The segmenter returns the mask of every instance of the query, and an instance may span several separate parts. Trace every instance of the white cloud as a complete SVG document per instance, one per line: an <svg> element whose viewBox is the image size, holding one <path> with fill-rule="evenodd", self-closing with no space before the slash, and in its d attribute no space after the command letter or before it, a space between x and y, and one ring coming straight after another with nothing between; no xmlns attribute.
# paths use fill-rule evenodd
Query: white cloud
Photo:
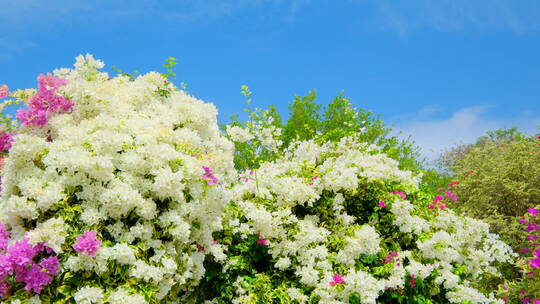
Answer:
<svg viewBox="0 0 540 304"><path fill-rule="evenodd" d="M457 110L448 117L440 119L433 118L431 114L435 113L431 110L421 109L415 117L411 120L401 122L395 127L396 131L402 131L404 137L410 135L422 149L422 154L430 161L435 160L441 152L450 147L460 144L475 142L477 138L483 135L488 131L495 130L500 128L519 127L521 131L528 133L537 133L540 125L540 117L532 115L531 113L523 113L514 117L501 119L495 119L488 116L489 107L485 106L474 106Z"/></svg>
<svg viewBox="0 0 540 304"><path fill-rule="evenodd" d="M133 18L150 16L156 19L173 19L177 21L183 21L201 18L228 16L243 10L252 9L261 9L257 11L276 13L288 19L293 19L303 5L309 4L312 0L193 0L171 1L137 0L104 0L80 1L50 0L46 1L36 0L28 0L6 1L0 0L0 29L25 30L34 27L40 23L50 27L65 21L76 22L92 20L115 20L115 18ZM273 7L278 10L266 10Z"/></svg>
<svg viewBox="0 0 540 304"><path fill-rule="evenodd" d="M486 30L504 30L519 33L540 29L540 21L537 17L540 13L540 2L535 0L525 0L519 1L511 0L398 0L360 0L360 2L368 4L373 11L372 20L377 26L405 35L420 29L427 29L443 31Z"/></svg>

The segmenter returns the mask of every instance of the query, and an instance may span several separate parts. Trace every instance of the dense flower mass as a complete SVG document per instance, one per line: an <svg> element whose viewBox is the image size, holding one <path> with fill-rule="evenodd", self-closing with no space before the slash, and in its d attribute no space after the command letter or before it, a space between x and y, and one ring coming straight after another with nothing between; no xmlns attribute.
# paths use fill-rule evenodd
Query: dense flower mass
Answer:
<svg viewBox="0 0 540 304"><path fill-rule="evenodd" d="M217 125L215 107L198 100L179 90L158 73L150 73L131 79L126 76L111 77L100 70L104 64L88 55L78 57L74 69L61 69L38 78L38 89L26 97L26 107L16 114L22 126L13 134L0 136L0 149L10 151L3 168L0 219L5 228L0 231L0 250L6 250L5 256L1 257L3 278L14 274L16 282L25 282L26 293L13 291L9 301L36 299L34 293L45 299L63 302L72 298L78 303L101 303L102 299L112 303L168 303L199 282L205 273L203 263L207 255L222 259L222 246L214 243L212 233L222 228L221 213L230 196L227 189L217 182L230 183L235 176L232 154L233 144L220 135ZM8 295L6 281L0 281L4 296ZM86 282L88 286L80 286L79 282ZM200 247L212 249L201 252ZM7 232L11 237L8 247Z"/></svg>
<svg viewBox="0 0 540 304"><path fill-rule="evenodd" d="M245 171L241 176L255 176L242 179L233 188L233 202L227 210L225 231L217 238L218 242L228 245L229 253L221 271L216 268L216 273L223 273L221 284L202 287L206 294L215 297L212 303L270 303L274 300L295 303L394 303L420 297L439 303L502 303L492 294L484 294L473 287L485 275L497 272L493 265L510 261L512 257L511 249L490 232L487 225L474 219L459 216L449 209L437 208L436 212L427 208L432 199L418 190L419 176L398 169L397 162L387 157L375 147L357 142L354 138L344 138L338 143L319 144L314 141L297 141L276 161L262 163L254 175ZM230 284L236 286L235 291L210 293L211 289L226 290ZM257 247L262 238L268 242L266 247ZM453 196L447 192L446 199L452 200Z"/></svg>
<svg viewBox="0 0 540 304"><path fill-rule="evenodd" d="M498 298L477 289L486 275L497 274L497 265L512 260L512 250L489 231L487 223L458 215L449 206L458 199L450 188L434 197L419 190L421 175L400 169L397 161L386 156L377 145L363 143L355 136L344 136L335 141L317 139L281 141L282 130L270 115L262 122L225 127L229 137L238 144L256 144L249 159L233 161L235 144L218 131L215 106L193 98L155 71L134 78L122 73L114 78L101 70L105 64L89 55L77 57L74 69L62 69L38 77L38 89L10 92L7 86L0 86L0 98L10 96L26 103L18 113L19 128L4 128L0 134L1 195L0 200L0 302L13 304L32 303L124 304L169 303L241 304L270 303L372 304L377 303L502 303ZM540 257L537 241L539 209L531 208L522 222L531 242L523 267L537 270ZM235 171L234 165L248 170Z"/></svg>
<svg viewBox="0 0 540 304"><path fill-rule="evenodd" d="M53 113L61 113L70 111L73 107L73 103L65 97L57 93L60 87L67 84L67 80L50 74L45 75L41 74L38 78L38 93L32 96L28 104L28 109L20 109L17 114L17 117L22 124L26 126L42 126L48 121L48 117Z"/></svg>
<svg viewBox="0 0 540 304"><path fill-rule="evenodd" d="M77 253L84 253L90 256L94 256L99 248L102 241L96 239L97 231L85 231L84 233L76 238L76 243L72 246Z"/></svg>

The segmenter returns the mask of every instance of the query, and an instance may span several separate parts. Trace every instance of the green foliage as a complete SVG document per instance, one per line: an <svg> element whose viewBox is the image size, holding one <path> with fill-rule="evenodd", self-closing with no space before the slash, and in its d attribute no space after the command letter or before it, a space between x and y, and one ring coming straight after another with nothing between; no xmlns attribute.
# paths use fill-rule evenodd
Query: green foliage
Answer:
<svg viewBox="0 0 540 304"><path fill-rule="evenodd" d="M540 161L540 149L536 138L531 136L525 136L513 129L491 131L485 136L479 138L475 144L458 147L445 155L449 165L448 169L455 174L455 180L460 183L455 190L459 197L458 209L470 216L478 218L488 222L496 233L500 234L502 239L517 250L523 245L523 233L516 218L525 214L527 209L536 205L540 200Z"/></svg>
<svg viewBox="0 0 540 304"><path fill-rule="evenodd" d="M240 121L237 115L231 117L231 126L245 128L255 135L253 139L239 143L235 141L236 149L235 166L241 170L257 168L262 161L272 161L289 147L290 143L296 140L308 140L313 139L317 142L337 142L344 137L353 136L364 142L377 145L390 157L400 162L400 169L413 170L419 170L422 166L419 149L411 138L402 139L397 135L392 133L392 129L383 123L379 115L374 115L372 111L355 108L349 98L344 97L343 91L330 102L326 107L316 102L316 94L314 90L309 92L306 96L295 96L294 100L289 104L289 118L283 123L280 114L273 105L264 110L260 109L251 110L252 93L247 86L243 84L241 92L247 100L248 108L243 111L248 112L249 120L245 122ZM261 130L269 127L277 130L275 140L280 144L270 150L257 135ZM226 129L225 124L221 128Z"/></svg>

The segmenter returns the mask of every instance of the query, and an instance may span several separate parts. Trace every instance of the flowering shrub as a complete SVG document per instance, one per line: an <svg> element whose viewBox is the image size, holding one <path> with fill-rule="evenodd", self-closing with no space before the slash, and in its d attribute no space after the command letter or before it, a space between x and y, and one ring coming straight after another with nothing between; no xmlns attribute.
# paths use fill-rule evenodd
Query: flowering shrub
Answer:
<svg viewBox="0 0 540 304"><path fill-rule="evenodd" d="M521 257L516 264L521 271L522 275L522 279L504 284L501 293L506 301L511 303L516 302L520 302L526 304L531 303L535 304L540 303L540 205L533 208L529 208L525 217L518 220L527 236L526 239L527 246L520 249Z"/></svg>
<svg viewBox="0 0 540 304"><path fill-rule="evenodd" d="M292 108L311 109L307 116L298 109L282 131L280 118L272 111L250 112L250 123L234 123L226 129L234 144L218 132L215 108L180 91L164 76L173 75L174 58L168 60L168 74L149 73L138 77L123 73L113 78L100 70L104 64L89 55L78 57L74 69L63 69L38 77L38 89L10 92L7 86L0 86L0 98L10 97L26 106L16 114L21 126L15 127L7 116L1 118L5 126L0 133L2 187L0 202L0 295L2 303L228 303L501 303L494 295L479 290L484 277L497 274L496 265L512 260L510 248L487 230L489 225L471 218L458 216L448 207L458 198L451 190L434 197L419 189L420 176L401 169L398 162L387 155L409 162L406 167L416 167L415 151L408 141L396 142L378 120L369 119L370 112L359 115L341 95L326 111L324 121L318 121L317 106L309 99L297 99ZM303 124L314 126L306 132L294 129ZM535 268L534 256L522 265ZM359 127L372 129L368 132L356 134ZM383 148L368 143L384 143ZM243 94L251 98L246 86Z"/></svg>
<svg viewBox="0 0 540 304"><path fill-rule="evenodd" d="M455 205L458 210L468 215L482 220L490 224L494 232L500 235L503 240L512 246L514 250L518 250L524 246L523 230L516 219L523 215L528 209L535 206L540 200L540 180L538 176L540 169L540 152L537 136L523 136L514 129L488 132L488 136L481 137L476 144L456 148L457 151L450 152L445 156L451 160L447 169L451 170L454 174L453 180L460 183L454 188L459 200Z"/></svg>
<svg viewBox="0 0 540 304"><path fill-rule="evenodd" d="M0 231L0 290L3 302L56 303L72 302L81 303L149 303L172 302L198 283L205 274L203 262L208 255L218 260L224 259L221 245L213 244L212 233L222 228L221 212L231 196L226 188L234 178L233 145L218 132L215 107L200 101L179 90L160 74L153 72L133 79L122 75L112 78L106 73L98 71L104 64L88 55L78 57L74 69L61 69L38 78L38 90L10 94L27 105L16 114L22 126L0 136L0 148L9 152L2 170L2 187L0 223L5 224ZM7 88L0 87L0 95L6 95Z"/></svg>
<svg viewBox="0 0 540 304"><path fill-rule="evenodd" d="M392 129L383 123L381 119L370 111L355 108L348 98L344 97L343 93L339 94L325 107L315 101L316 97L315 91L311 91L305 97L297 96L289 105L289 119L283 122L280 114L275 107L271 106L267 110L258 109L252 110L248 107L252 102L252 93L245 84L240 92L247 98L248 109L244 109L249 115L249 119L245 122L239 121L237 116L232 116L232 123L224 127L229 137L235 141L235 165L240 170L257 168L260 162L275 160L292 142L300 140L314 140L318 142L338 142L342 137L353 136L364 142L376 144L391 158L398 160L400 168L405 168L409 170L418 170L421 166L419 148L410 138L402 139L392 133Z"/></svg>
<svg viewBox="0 0 540 304"><path fill-rule="evenodd" d="M376 146L363 144L349 136L336 143L317 144L313 141L294 142L277 161L263 162L257 170L243 172L238 183L233 188L233 201L226 210L224 231L216 234L216 242L228 247L227 259L223 264L211 263L207 268L208 280L199 285L196 303L206 299L213 303L365 303L434 303L503 303L491 294L483 294L475 288L486 274L496 273L495 264L511 261L511 249L488 231L488 225L468 217L460 217L447 208L429 209L434 199L418 190L419 177L398 168L398 163L382 154Z"/></svg>

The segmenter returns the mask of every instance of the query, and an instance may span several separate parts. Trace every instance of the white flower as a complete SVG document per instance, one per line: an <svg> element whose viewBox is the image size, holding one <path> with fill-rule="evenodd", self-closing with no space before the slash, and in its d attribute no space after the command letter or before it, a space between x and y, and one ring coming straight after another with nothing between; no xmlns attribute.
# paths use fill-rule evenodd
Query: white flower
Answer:
<svg viewBox="0 0 540 304"><path fill-rule="evenodd" d="M81 288L74 294L74 299L76 303L81 304L83 304L102 303L103 297L103 291L101 288L88 286L85 286Z"/></svg>

